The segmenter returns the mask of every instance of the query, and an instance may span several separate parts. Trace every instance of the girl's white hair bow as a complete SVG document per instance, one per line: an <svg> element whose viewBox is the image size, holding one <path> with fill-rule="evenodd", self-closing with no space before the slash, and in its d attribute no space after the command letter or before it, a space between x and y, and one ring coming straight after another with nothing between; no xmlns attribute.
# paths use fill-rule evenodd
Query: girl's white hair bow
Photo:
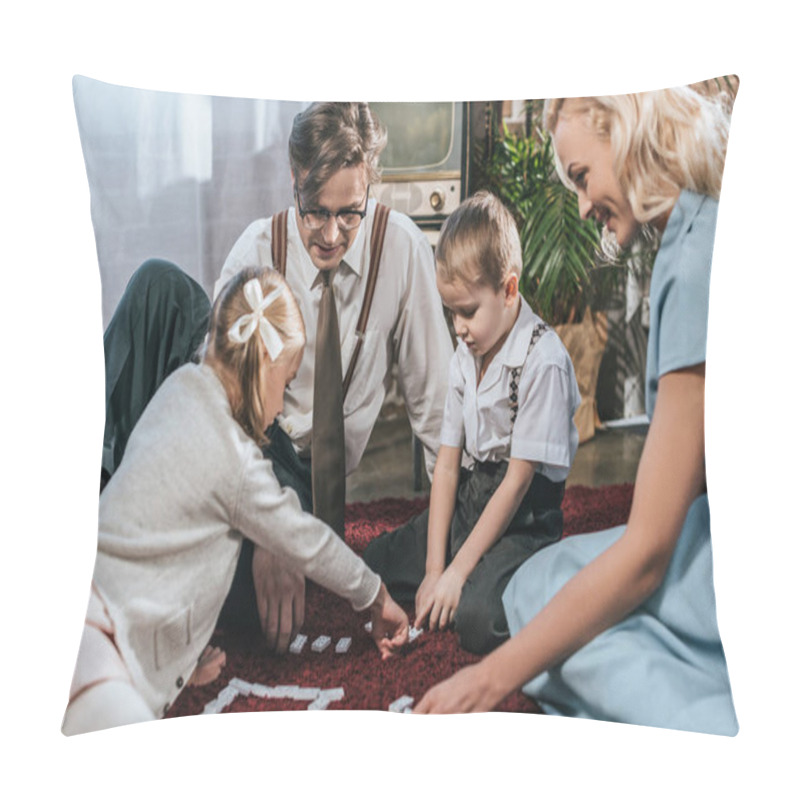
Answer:
<svg viewBox="0 0 800 800"><path fill-rule="evenodd" d="M275 361L283 349L284 345L275 327L265 318L263 312L283 293L283 286L279 286L264 297L260 282L257 278L253 278L244 285L243 291L246 301L253 311L238 318L228 332L228 336L231 341L238 343L246 343L257 329L271 359Z"/></svg>

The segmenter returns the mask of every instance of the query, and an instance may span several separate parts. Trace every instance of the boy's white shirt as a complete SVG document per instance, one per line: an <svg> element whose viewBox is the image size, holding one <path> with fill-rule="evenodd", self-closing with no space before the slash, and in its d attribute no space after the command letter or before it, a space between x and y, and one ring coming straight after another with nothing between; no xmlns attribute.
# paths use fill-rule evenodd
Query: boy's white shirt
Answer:
<svg viewBox="0 0 800 800"><path fill-rule="evenodd" d="M445 404L440 444L462 448L470 461L498 461L513 458L539 462L538 472L556 482L566 480L578 446L579 435L573 419L580 402L580 395L570 355L554 330L547 330L527 356L534 326L542 321L520 295L520 312L505 342L490 364L482 381L477 383L479 364L466 345L460 341L450 362L448 391ZM510 395L511 370L522 366L518 387L518 411L512 434Z"/></svg>

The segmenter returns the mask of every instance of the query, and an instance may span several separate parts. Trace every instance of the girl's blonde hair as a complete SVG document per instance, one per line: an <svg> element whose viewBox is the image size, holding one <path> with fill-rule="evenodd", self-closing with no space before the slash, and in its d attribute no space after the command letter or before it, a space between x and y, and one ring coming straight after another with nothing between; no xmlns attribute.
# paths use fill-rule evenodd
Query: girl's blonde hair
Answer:
<svg viewBox="0 0 800 800"><path fill-rule="evenodd" d="M610 142L614 161L614 172L638 222L644 224L652 221L670 209L681 190L687 189L719 200L729 129L728 98L706 96L688 86L645 93L609 96L550 99L544 104L544 126L552 137L560 119L566 117L584 117L592 131L601 139ZM561 179L570 189L576 189L566 175L556 154L556 166Z"/></svg>
<svg viewBox="0 0 800 800"><path fill-rule="evenodd" d="M209 329L207 355L223 367L225 380L233 381L233 391L227 392L231 398L233 416L245 431L260 445L268 444L268 440L262 427L263 409L260 387L260 377L263 359L267 358L257 329L244 343L234 341L227 335L238 319L252 311L242 290L246 283L254 278L259 280L264 296L281 286L283 290L263 312L264 317L276 330L284 346L277 360L293 357L305 344L305 330L303 320L295 298L282 276L275 269L250 267L241 270L224 287L212 307Z"/></svg>
<svg viewBox="0 0 800 800"><path fill-rule="evenodd" d="M515 221L511 213L496 196L486 191L479 191L461 203L446 220L440 232L435 255L437 274L442 281L449 284L459 281L469 285L488 286L498 292L511 272L520 277L522 262L520 238Z"/></svg>

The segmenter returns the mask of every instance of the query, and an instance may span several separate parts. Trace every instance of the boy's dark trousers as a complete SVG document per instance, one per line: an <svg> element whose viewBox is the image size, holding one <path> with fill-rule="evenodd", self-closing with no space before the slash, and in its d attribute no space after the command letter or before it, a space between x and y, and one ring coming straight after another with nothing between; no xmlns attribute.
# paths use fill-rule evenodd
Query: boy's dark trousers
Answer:
<svg viewBox="0 0 800 800"><path fill-rule="evenodd" d="M556 483L536 472L528 491L505 533L482 557L465 582L453 624L463 648L477 654L488 653L507 639L509 634L502 602L503 591L515 571L539 549L560 539L563 531L563 514L561 508L565 485L563 481ZM399 602L409 604L414 602L417 590L425 576L428 517L427 510L396 530L385 532L369 544L364 553L365 562L381 576L393 598ZM473 469L461 469L454 511L447 544L446 565L450 564L466 540L507 471L508 462L476 462Z"/></svg>

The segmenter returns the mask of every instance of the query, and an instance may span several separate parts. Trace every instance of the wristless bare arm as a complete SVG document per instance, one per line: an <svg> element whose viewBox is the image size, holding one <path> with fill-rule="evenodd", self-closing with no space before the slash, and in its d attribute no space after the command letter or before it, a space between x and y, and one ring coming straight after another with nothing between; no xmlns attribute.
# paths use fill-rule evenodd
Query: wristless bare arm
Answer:
<svg viewBox="0 0 800 800"><path fill-rule="evenodd" d="M470 534L453 560L452 565L466 580L481 558L504 533L518 509L523 498L531 485L538 463L534 462L510 458L506 474L487 504Z"/></svg>
<svg viewBox="0 0 800 800"><path fill-rule="evenodd" d="M433 606L433 592L445 568L447 545L450 527L454 511L458 485L462 452L460 448L440 445L434 469L428 520L426 566L425 576L417 591L415 599L415 616L414 623L416 627L422 626L428 617Z"/></svg>
<svg viewBox="0 0 800 800"><path fill-rule="evenodd" d="M660 379L657 402L637 475L629 523L623 536L600 556L577 573L519 633L479 663L461 671L429 691L416 707L415 712L458 712L491 709L538 674L563 660L635 609L661 584L691 502L704 490L704 364L694 367L666 374Z"/></svg>
<svg viewBox="0 0 800 800"><path fill-rule="evenodd" d="M443 571L445 566L447 542L454 510L459 478L462 450L458 448L442 445L438 452L431 489L431 493L428 528L428 541L426 565L426 572Z"/></svg>

